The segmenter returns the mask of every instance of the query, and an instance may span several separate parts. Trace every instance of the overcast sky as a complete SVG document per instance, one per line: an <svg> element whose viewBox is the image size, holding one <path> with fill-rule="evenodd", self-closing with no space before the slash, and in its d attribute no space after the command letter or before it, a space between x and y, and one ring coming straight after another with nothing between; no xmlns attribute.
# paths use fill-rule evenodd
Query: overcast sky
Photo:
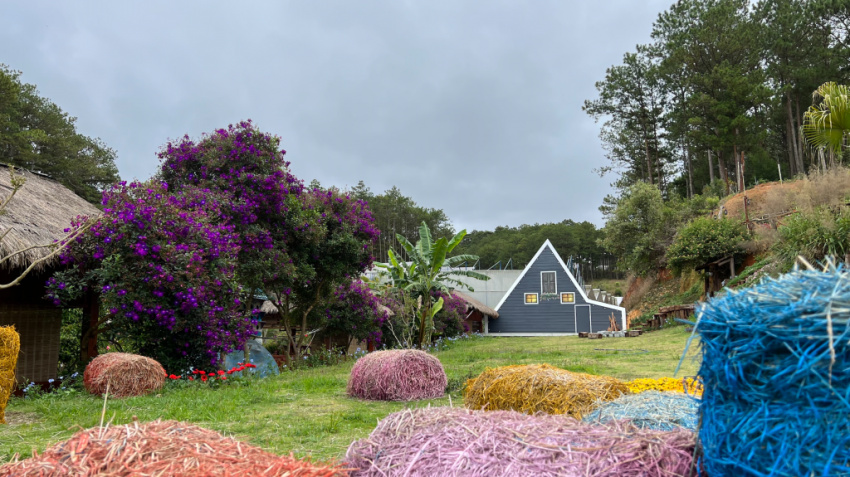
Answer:
<svg viewBox="0 0 850 477"><path fill-rule="evenodd" d="M598 139L599 125L580 110L584 100L597 97L594 83L602 79L606 68L621 61L623 54L648 41L652 22L673 0L520 1L398 0L304 0L259 2L163 1L158 2L20 1L0 4L0 62L23 72L22 81L37 85L40 92L76 118L79 132L102 139L118 153L117 163L122 179L150 178L159 164L154 154L166 141L187 134L193 137L250 117L263 130L280 136L294 173L306 182L316 178L325 186L352 187L361 179L376 193L395 186L422 206L444 209L457 229L480 230L569 219L603 224L598 208L613 178L601 178L591 170L607 163Z"/></svg>

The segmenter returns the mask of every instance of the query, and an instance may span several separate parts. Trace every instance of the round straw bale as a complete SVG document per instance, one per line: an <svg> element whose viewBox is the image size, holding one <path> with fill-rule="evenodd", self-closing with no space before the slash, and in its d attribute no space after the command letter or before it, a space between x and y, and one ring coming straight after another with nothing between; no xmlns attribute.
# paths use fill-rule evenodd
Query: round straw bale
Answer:
<svg viewBox="0 0 850 477"><path fill-rule="evenodd" d="M629 392L628 388L619 380L609 377L570 372L547 364L540 365L517 365L495 368L488 368L476 378L467 381L464 392L464 402L469 409L496 410L514 410L530 414L541 412L552 414L567 414L580 418L595 408L598 401L609 401Z"/></svg>
<svg viewBox="0 0 850 477"><path fill-rule="evenodd" d="M443 396L447 385L447 378L442 365L437 358L423 351L417 350L389 350L370 353L360 358L353 366L346 390L350 396L368 400L403 401L436 398Z"/></svg>
<svg viewBox="0 0 850 477"><path fill-rule="evenodd" d="M684 393L698 397L702 395L703 389L702 383L698 379L690 378L682 378L680 379L668 377L660 378L639 378L625 383L632 393L639 393L652 390L657 391L667 391Z"/></svg>
<svg viewBox="0 0 850 477"><path fill-rule="evenodd" d="M616 421L604 426L589 425L564 415L528 415L513 411L482 411L445 407L432 407L396 412L381 420L370 436L352 443L347 450L345 463L354 470L351 477L434 476L533 476L537 477L634 476L648 477L698 475L696 471L691 474L696 437L694 433L681 429L669 432L639 429L624 421Z"/></svg>
<svg viewBox="0 0 850 477"><path fill-rule="evenodd" d="M58 444L31 458L0 466L0 477L15 476L39 476L43 477L108 475L117 477L126 476L244 476L343 477L348 473L333 465L314 464L308 461L298 460L291 456L279 456L204 428L176 421L154 421L146 424L135 423L104 428L97 427L78 432L69 440Z"/></svg>
<svg viewBox="0 0 850 477"><path fill-rule="evenodd" d="M15 386L15 372L18 356L20 349L20 339L19 335L15 330L14 326L4 326L0 328L0 424L5 424L5 410L10 396Z"/></svg>
<svg viewBox="0 0 850 477"><path fill-rule="evenodd" d="M166 372L158 362L150 358L134 354L113 352L98 356L88 364L84 372L84 385L89 392L96 395L103 395L109 385L109 396L118 398L143 395L147 393L161 389L165 381Z"/></svg>
<svg viewBox="0 0 850 477"><path fill-rule="evenodd" d="M642 428L668 431L673 429L680 428L696 431L698 419L698 412L699 400L685 394L676 392L646 391L638 394L626 395L604 404L584 417L584 422L595 424L602 424L610 421L627 419L636 426Z"/></svg>

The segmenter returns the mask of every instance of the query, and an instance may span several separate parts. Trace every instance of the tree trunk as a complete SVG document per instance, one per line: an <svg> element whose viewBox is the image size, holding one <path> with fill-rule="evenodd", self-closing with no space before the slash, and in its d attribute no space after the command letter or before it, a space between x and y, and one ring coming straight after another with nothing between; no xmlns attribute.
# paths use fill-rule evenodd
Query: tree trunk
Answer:
<svg viewBox="0 0 850 477"><path fill-rule="evenodd" d="M430 293L429 292L427 299L423 296L423 301L428 303L423 303L423 307L420 320L420 325L418 341L417 347L421 350L423 349L423 344L425 335L425 331L427 318L426 318L430 311L431 304Z"/></svg>
<svg viewBox="0 0 850 477"><path fill-rule="evenodd" d="M799 94L795 94L796 112L797 125L795 129L798 143L799 151L800 163L803 164L806 150L804 146L804 140L800 136L800 129L802 126L802 122L800 105L799 100Z"/></svg>
<svg viewBox="0 0 850 477"><path fill-rule="evenodd" d="M806 172L802 161L802 157L801 153L802 149L799 144L799 138L797 133L797 129L794 124L794 117L790 93L786 91L786 111L788 115L791 143L794 152L795 166L798 174Z"/></svg>
<svg viewBox="0 0 850 477"><path fill-rule="evenodd" d="M688 181L688 198L694 198L693 174L693 170L692 163L689 150L689 146L685 145L685 158L686 166Z"/></svg>
<svg viewBox="0 0 850 477"><path fill-rule="evenodd" d="M653 167L651 157L649 153L648 140L645 135L644 146L645 144L645 152L647 171L647 178L649 183L653 185Z"/></svg>
<svg viewBox="0 0 850 477"><path fill-rule="evenodd" d="M720 177L721 180L724 184L724 189L727 196L730 192L728 176L728 173L722 152L718 152L718 162Z"/></svg>
<svg viewBox="0 0 850 477"><path fill-rule="evenodd" d="M786 136L787 144L786 151L788 155L789 171L792 177L796 175L795 146L794 148L792 134L793 134L792 129L790 118L786 118Z"/></svg>
<svg viewBox="0 0 850 477"><path fill-rule="evenodd" d="M741 173L740 162L738 158L737 144L733 144L733 157L735 164L735 172L736 184L737 192L741 192L743 189L741 185Z"/></svg>
<svg viewBox="0 0 850 477"><path fill-rule="evenodd" d="M715 181L714 164L712 153L712 152L709 148L708 153L709 175L710 180L710 184L711 184Z"/></svg>

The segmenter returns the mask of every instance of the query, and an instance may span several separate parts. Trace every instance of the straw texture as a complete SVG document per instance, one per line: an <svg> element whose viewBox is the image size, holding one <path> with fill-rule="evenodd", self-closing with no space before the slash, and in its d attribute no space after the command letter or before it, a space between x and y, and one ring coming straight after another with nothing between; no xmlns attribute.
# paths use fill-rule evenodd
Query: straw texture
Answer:
<svg viewBox="0 0 850 477"><path fill-rule="evenodd" d="M609 426L592 426L563 415L527 415L512 411L478 411L459 408L437 407L396 412L383 419L369 437L352 443L346 454L346 464L354 469L352 477L402 476L419 477L446 476L481 477L502 476L569 477L604 476L631 477L678 476L689 475L695 443L695 434L682 430L667 432L641 430L623 422L616 422Z"/></svg>
<svg viewBox="0 0 850 477"><path fill-rule="evenodd" d="M35 246L50 245L68 235L64 230L68 228L75 217L80 216L95 218L101 215L101 211L61 184L42 175L15 168L16 173L24 178L26 182L9 204L4 214L0 214L0 231L9 232L0 243L0 258L24 249L28 251L16 255L1 266L11 269L25 268L35 261L48 255L52 250L48 248L29 248ZM0 163L0 197L6 198L12 191L9 167ZM58 261L58 256L46 262L42 262L35 267L36 272Z"/></svg>
<svg viewBox="0 0 850 477"><path fill-rule="evenodd" d="M20 349L20 338L14 326L4 326L0 328L0 424L6 423L5 418L5 410L10 396L15 386L15 372L18 356Z"/></svg>
<svg viewBox="0 0 850 477"><path fill-rule="evenodd" d="M150 358L134 354L114 352L98 356L87 365L84 374L84 385L91 394L101 395L106 392L109 383L109 396L119 398L143 395L161 389L164 384L166 373L163 367L156 361Z"/></svg>
<svg viewBox="0 0 850 477"><path fill-rule="evenodd" d="M155 421L144 424L133 424L103 428L94 428L78 432L69 440L55 445L40 455L0 467L0 476L80 477L97 476L234 476L343 477L348 473L335 466L319 465L285 456L278 456L203 428L175 421Z"/></svg>
<svg viewBox="0 0 850 477"><path fill-rule="evenodd" d="M370 353L360 358L353 366L346 390L350 396L368 400L403 401L436 398L443 396L447 385L447 378L442 365L437 358L423 351L417 350L389 350Z"/></svg>
<svg viewBox="0 0 850 477"><path fill-rule="evenodd" d="M604 404L584 417L583 421L592 424L602 424L617 420L628 420L638 428L669 431L674 429L681 428L693 431L697 430L699 400L682 393L656 391L650 390L638 394L626 395Z"/></svg>
<svg viewBox="0 0 850 477"><path fill-rule="evenodd" d="M701 420L700 436L709 475L795 476L850 476L850 300L850 274L841 267L828 266L824 271L796 271L775 279L768 279L753 288L728 292L725 296L713 299L701 307L696 329L701 335L702 361L699 373L706 387L700 408Z"/></svg>
<svg viewBox="0 0 850 477"><path fill-rule="evenodd" d="M639 393L647 391L671 391L689 394L695 396L701 396L703 392L703 388L702 384L698 379L688 378L677 379L679 378L662 377L654 379L650 378L641 378L630 381L626 383L627 386L632 393Z"/></svg>
<svg viewBox="0 0 850 477"><path fill-rule="evenodd" d="M514 410L529 414L540 412L552 414L568 414L579 419L596 407L598 401L610 401L630 392L624 383L610 377L571 372L546 364L540 365L517 365L495 368L488 368L477 377L467 381L464 392L464 404L471 409L496 410Z"/></svg>

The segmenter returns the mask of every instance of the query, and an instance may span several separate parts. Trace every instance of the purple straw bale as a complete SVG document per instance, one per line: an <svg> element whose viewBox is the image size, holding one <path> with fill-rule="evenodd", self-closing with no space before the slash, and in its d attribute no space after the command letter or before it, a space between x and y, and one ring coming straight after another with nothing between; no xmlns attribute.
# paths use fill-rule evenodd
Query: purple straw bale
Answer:
<svg viewBox="0 0 850 477"><path fill-rule="evenodd" d="M443 397L447 384L447 377L440 361L435 357L419 350L390 350L369 353L358 360L353 366L346 390L350 396L370 400L395 401L408 401Z"/></svg>
<svg viewBox="0 0 850 477"><path fill-rule="evenodd" d="M688 430L658 431L640 429L624 421L616 421L600 426L582 423L567 415L525 414L514 411L484 411L445 407L436 407L396 412L383 419L369 437L352 443L346 452L345 465L353 469L351 477L392 476L466 476L470 477L499 476L582 476L612 476L649 477L699 475L692 467L696 436Z"/></svg>

